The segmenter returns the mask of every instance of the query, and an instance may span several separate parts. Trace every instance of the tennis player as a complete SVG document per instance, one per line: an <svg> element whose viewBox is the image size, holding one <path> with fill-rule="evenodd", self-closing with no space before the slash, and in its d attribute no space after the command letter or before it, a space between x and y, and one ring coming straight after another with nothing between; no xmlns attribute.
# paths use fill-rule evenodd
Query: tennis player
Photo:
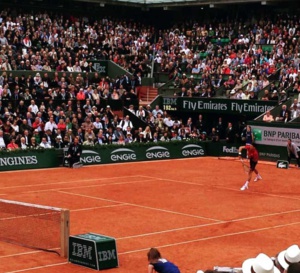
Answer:
<svg viewBox="0 0 300 273"><path fill-rule="evenodd" d="M148 268L148 273L155 273L153 272L162 273L180 273L180 271L176 265L172 263L161 257L161 255L159 251L155 248L151 248L147 254L148 259L149 263Z"/></svg>
<svg viewBox="0 0 300 273"><path fill-rule="evenodd" d="M254 182L255 182L262 179L256 168L256 166L258 162L259 155L257 150L253 145L249 144L248 145L242 146L239 147L239 151L238 155L240 160L242 155L242 150L246 149L247 151L247 158L249 159L250 163L250 167L248 173L248 178L244 185L242 186L240 190L244 191L244 190L248 189L248 185L251 180L253 171L256 175Z"/></svg>

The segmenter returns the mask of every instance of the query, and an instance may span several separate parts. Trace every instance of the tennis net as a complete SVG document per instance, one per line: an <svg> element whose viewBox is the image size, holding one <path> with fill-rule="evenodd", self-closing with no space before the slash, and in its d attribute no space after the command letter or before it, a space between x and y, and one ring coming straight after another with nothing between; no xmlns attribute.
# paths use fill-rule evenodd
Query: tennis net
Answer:
<svg viewBox="0 0 300 273"><path fill-rule="evenodd" d="M15 244L34 249L48 251L57 253L63 257L67 257L68 248L69 226L69 210L53 207L39 205L15 201L0 199L0 241L2 241Z"/></svg>

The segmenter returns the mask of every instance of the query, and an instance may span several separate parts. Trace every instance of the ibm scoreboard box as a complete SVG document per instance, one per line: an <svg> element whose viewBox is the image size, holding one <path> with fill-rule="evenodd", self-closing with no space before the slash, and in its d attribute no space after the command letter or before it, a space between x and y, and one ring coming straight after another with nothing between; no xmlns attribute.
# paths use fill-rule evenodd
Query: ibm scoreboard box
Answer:
<svg viewBox="0 0 300 273"><path fill-rule="evenodd" d="M106 236L93 233L88 233L86 234L75 235L69 237L69 262L91 268L97 270L107 269L111 268L118 267L118 258L117 253L116 242L114 238Z"/></svg>

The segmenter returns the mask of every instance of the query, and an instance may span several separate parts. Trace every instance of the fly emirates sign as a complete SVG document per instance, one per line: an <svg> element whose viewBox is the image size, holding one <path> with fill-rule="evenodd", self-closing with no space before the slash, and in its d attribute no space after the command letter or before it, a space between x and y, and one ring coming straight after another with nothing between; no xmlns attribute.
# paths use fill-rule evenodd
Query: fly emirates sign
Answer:
<svg viewBox="0 0 300 273"><path fill-rule="evenodd" d="M256 102L255 103L251 102L242 101L238 102L232 101L228 101L220 102L220 100L216 101L210 100L211 101L207 101L199 100L200 101L183 100L182 105L182 110L189 111L201 111L205 110L210 111L227 112L248 113L256 113L258 114L263 113L273 107L268 105L262 104L262 105Z"/></svg>

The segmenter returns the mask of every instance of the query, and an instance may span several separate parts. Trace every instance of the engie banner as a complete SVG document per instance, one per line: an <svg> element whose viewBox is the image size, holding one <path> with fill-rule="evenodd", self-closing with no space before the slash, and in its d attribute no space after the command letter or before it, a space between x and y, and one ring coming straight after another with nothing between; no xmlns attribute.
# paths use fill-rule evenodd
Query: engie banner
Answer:
<svg viewBox="0 0 300 273"><path fill-rule="evenodd" d="M260 126L252 125L252 130L255 137L255 143L259 145L280 146L286 146L287 144L287 140L290 138L296 145L300 146L300 129L296 128L271 127L264 126Z"/></svg>
<svg viewBox="0 0 300 273"><path fill-rule="evenodd" d="M169 142L167 143L160 143L156 145L154 143L150 146L146 145L137 147L138 146L124 146L116 147L115 145L111 147L107 146L101 147L98 149L94 147L90 149L84 148L80 161L85 165L114 163L139 161L154 160L167 159L182 158L193 157L206 156L206 147L205 143L201 143L177 142Z"/></svg>

